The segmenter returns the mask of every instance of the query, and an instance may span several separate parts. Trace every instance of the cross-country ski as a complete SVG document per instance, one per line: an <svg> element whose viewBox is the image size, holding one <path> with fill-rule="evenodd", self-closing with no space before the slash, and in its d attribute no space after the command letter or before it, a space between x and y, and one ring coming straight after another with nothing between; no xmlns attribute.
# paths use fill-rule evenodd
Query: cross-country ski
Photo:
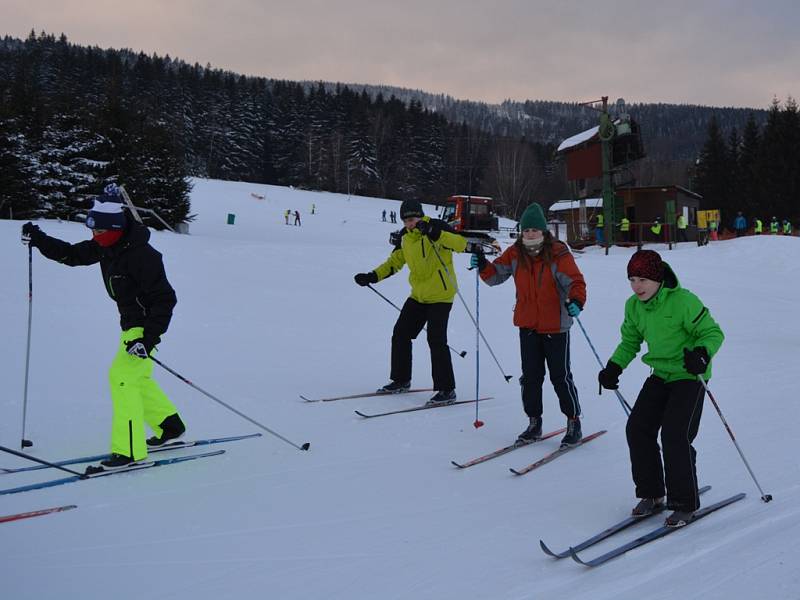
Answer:
<svg viewBox="0 0 800 600"><path fill-rule="evenodd" d="M416 388L399 391L383 391L379 390L372 392L349 395L311 399L306 397L300 394L300 398L309 403L320 402L330 402L342 400L394 395L408 394L433 391L433 388Z"/></svg>
<svg viewBox="0 0 800 600"><path fill-rule="evenodd" d="M508 446L506 446L488 454L460 463L451 460L451 464L461 469L463 469L488 461L513 451L550 438L561 434L565 432L567 428L563 428L544 434L532 442L524 443L517 442Z"/></svg>
<svg viewBox="0 0 800 600"><path fill-rule="evenodd" d="M663 514L666 509L666 505L662 505L651 513L641 516L630 516L611 526L599 533L578 544L569 547L565 550L561 552L554 552L545 544L543 540L540 540L540 546L543 552L551 557L559 559L568 557L574 552L579 552L596 544L632 526L650 519L652 517ZM704 486L698 489L698 494L703 494L711 489L711 486Z"/></svg>
<svg viewBox="0 0 800 600"><path fill-rule="evenodd" d="M637 538L603 554L591 560L584 560L577 554L577 550L572 548L570 552L571 557L577 562L585 566L592 567L601 565L629 551L642 546L672 533L682 530L708 515L745 497L746 493L740 493L726 499L702 508L695 512L691 521L682 527L671 527L664 525L657 528Z"/></svg>
<svg viewBox="0 0 800 600"><path fill-rule="evenodd" d="M369 414L356 410L354 413L366 419L386 416L413 412L425 410L435 409L467 404L474 404L477 400L463 400L459 401L456 401L445 404L426 404L418 406L394 410L378 413ZM478 400L479 403L493 399L491 397L483 397Z"/></svg>
<svg viewBox="0 0 800 600"><path fill-rule="evenodd" d="M236 441L258 437L262 436L261 432L243 435L193 440L168 442L161 446L148 448L148 454L160 453L165 451L185 449L197 446L211 445ZM109 458L110 454L99 454L56 461L52 461L54 465L65 466L98 461ZM37 470L51 468L46 465L36 464L23 467L9 468L0 468L0 475L17 473Z"/></svg>
<svg viewBox="0 0 800 600"><path fill-rule="evenodd" d="M551 462L561 456L606 433L606 430L600 430L583 438L575 444L570 446L563 446L551 452L535 462L525 467L516 469L510 468L510 472L518 476L524 475L542 466Z"/></svg>
<svg viewBox="0 0 800 600"><path fill-rule="evenodd" d="M8 495L58 486L106 476L119 475L135 472L143 470L167 465L171 465L207 457L217 456L225 453L225 450L217 450L210 452L202 453L191 455L160 459L138 463L125 467L114 470L106 470L91 474L77 475L5 489L0 489L0 495Z"/></svg>
<svg viewBox="0 0 800 600"><path fill-rule="evenodd" d="M62 506L45 509L14 514L2 516L0 516L0 523L4 523L21 520L47 515L59 512L63 512L77 508L77 505L65 505Z"/></svg>

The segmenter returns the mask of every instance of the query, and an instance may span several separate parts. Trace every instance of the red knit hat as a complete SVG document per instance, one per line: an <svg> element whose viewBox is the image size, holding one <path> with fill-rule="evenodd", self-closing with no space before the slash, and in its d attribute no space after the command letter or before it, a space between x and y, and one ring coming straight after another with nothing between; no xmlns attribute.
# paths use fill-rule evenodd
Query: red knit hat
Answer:
<svg viewBox="0 0 800 600"><path fill-rule="evenodd" d="M660 256L657 252L650 250L640 250L633 254L627 266L627 273L628 277L639 277L648 279L657 282L663 281L664 275L664 264Z"/></svg>

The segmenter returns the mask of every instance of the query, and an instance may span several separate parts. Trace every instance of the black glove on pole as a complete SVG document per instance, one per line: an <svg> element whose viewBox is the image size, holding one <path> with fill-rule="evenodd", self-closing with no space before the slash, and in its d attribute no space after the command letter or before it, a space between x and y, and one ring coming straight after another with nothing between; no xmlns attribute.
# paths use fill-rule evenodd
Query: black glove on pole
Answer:
<svg viewBox="0 0 800 600"><path fill-rule="evenodd" d="M621 367L612 361L608 361L607 366L598 373L598 380L603 389L614 390L618 389L619 383L619 376L621 375L622 371Z"/></svg>
<svg viewBox="0 0 800 600"><path fill-rule="evenodd" d="M691 375L704 375L707 369L710 361L706 347L699 346L691 350L684 348L684 367Z"/></svg>

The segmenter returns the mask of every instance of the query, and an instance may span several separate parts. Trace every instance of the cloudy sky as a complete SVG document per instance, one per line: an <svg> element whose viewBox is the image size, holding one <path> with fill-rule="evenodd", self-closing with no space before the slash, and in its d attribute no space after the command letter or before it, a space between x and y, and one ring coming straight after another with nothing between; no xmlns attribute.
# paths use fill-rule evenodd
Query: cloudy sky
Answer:
<svg viewBox="0 0 800 600"><path fill-rule="evenodd" d="M0 34L23 37L32 29L65 34L73 43L153 52L252 75L298 80L319 80L392 85L443 93L459 98L497 102L507 98L583 101L606 95L632 102L662 102L767 108L773 98L800 97L800 0L393 0L101 0L0 0Z"/></svg>

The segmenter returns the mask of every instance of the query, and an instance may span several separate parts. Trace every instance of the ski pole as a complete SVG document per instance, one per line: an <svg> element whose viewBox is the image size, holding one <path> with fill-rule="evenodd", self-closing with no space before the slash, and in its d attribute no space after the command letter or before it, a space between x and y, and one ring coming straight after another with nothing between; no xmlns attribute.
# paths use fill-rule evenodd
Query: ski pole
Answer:
<svg viewBox="0 0 800 600"><path fill-rule="evenodd" d="M33 446L32 441L25 438L26 419L28 392L30 353L32 321L32 247L29 241L28 246L28 264L29 286L28 318L27 335L27 343L25 369L24 391L23 402L22 427L21 444L21 449Z"/></svg>
<svg viewBox="0 0 800 600"><path fill-rule="evenodd" d="M474 425L476 429L483 426L484 422L479 419L479 408L480 389L479 385L480 363L479 357L480 337L478 333L479 329L476 326L476 350L475 354L476 358L476 396L475 407L476 409ZM480 278L479 270L476 268L476 322L479 323L479 300Z"/></svg>
<svg viewBox="0 0 800 600"><path fill-rule="evenodd" d="M1 451L38 463L75 475L83 479L89 478L86 475L54 463L43 460L3 446L0 446L0 451Z"/></svg>
<svg viewBox="0 0 800 600"><path fill-rule="evenodd" d="M506 382L507 382L513 377L510 375L506 375L496 356L476 321L461 293L454 278L439 254L434 243L430 243L437 258L442 266L450 281L456 290L457 294L470 318L475 326L478 334L485 344Z"/></svg>
<svg viewBox="0 0 800 600"><path fill-rule="evenodd" d="M373 288L371 284L367 284L366 286L382 298L388 303L399 311L402 309L396 305L384 295L380 293L377 289ZM461 357L465 357L467 353L466 351L458 351L448 344L448 348L453 352ZM427 331L427 327L423 326L423 330Z"/></svg>
<svg viewBox="0 0 800 600"><path fill-rule="evenodd" d="M579 325L589 345L601 368L605 368L581 321L579 317L573 317ZM621 405L626 415L630 415L631 408L626 401L618 389L617 390L613 390ZM602 385L600 389L602 392Z"/></svg>
<svg viewBox="0 0 800 600"><path fill-rule="evenodd" d="M310 442L298 445L281 435L246 415L198 386L157 359L151 356L151 360L185 383L244 419L288 444L299 450L307 451L310 447Z"/></svg>
<svg viewBox="0 0 800 600"><path fill-rule="evenodd" d="M709 397L730 437L734 444L741 458L756 486L761 494L761 500L765 502L769 502L773 499L771 494L765 494L759 484L734 435L719 407L704 378L700 375L698 375L698 380L700 381Z"/></svg>

